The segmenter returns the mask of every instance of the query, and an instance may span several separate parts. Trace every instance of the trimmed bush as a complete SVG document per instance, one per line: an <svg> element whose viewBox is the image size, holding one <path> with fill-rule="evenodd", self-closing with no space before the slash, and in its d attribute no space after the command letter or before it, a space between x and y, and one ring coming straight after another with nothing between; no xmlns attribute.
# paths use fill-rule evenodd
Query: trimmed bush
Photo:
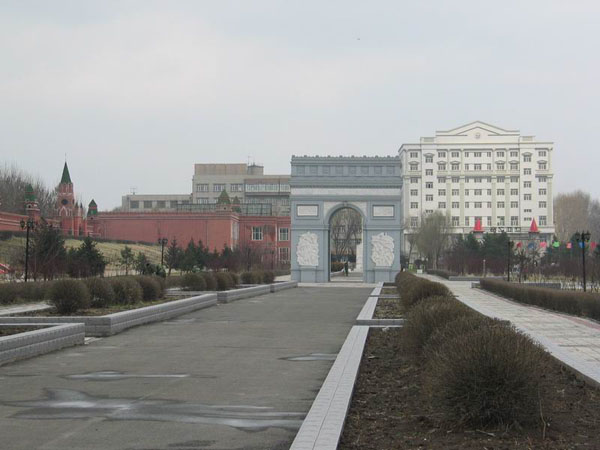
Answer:
<svg viewBox="0 0 600 450"><path fill-rule="evenodd" d="M90 301L90 295L86 285L82 281L65 279L54 282L49 292L51 304L53 304L59 314L69 315L75 313L80 310L89 307Z"/></svg>
<svg viewBox="0 0 600 450"><path fill-rule="evenodd" d="M262 282L264 284L270 284L274 282L275 280L275 273L271 271L265 271L264 273L263 271Z"/></svg>
<svg viewBox="0 0 600 450"><path fill-rule="evenodd" d="M177 275L172 275L165 278L164 279L166 288L179 287L183 287L183 276Z"/></svg>
<svg viewBox="0 0 600 450"><path fill-rule="evenodd" d="M19 285L16 283L10 282L12 283L4 283L0 284L0 304L5 305L11 304L17 301L18 296L19 292Z"/></svg>
<svg viewBox="0 0 600 450"><path fill-rule="evenodd" d="M402 299L406 304L407 306L411 306L426 298L434 296L449 296L450 294L449 290L443 285L439 283L429 281L425 279L415 277L417 281L412 281L407 288L403 289L399 286L399 292Z"/></svg>
<svg viewBox="0 0 600 450"><path fill-rule="evenodd" d="M243 284L258 284L261 282L259 281L257 282L256 272L243 272L241 275L241 279Z"/></svg>
<svg viewBox="0 0 600 450"><path fill-rule="evenodd" d="M182 282L182 286L184 290L193 291L203 291L207 290L205 279L200 273L186 273L183 277Z"/></svg>
<svg viewBox="0 0 600 450"><path fill-rule="evenodd" d="M537 421L539 415L538 392L540 379L544 374L547 360L544 351L528 337L508 326L484 326L467 333L460 334L443 344L428 364L426 387L435 403L451 421L472 426L500 425L508 426L516 422L523 423Z"/></svg>
<svg viewBox="0 0 600 450"><path fill-rule="evenodd" d="M201 274L204 278L204 279L206 286L206 290L211 291L213 291L217 290L217 282L215 276L210 272L202 272Z"/></svg>
<svg viewBox="0 0 600 450"><path fill-rule="evenodd" d="M569 291L533 286L529 286L517 283L511 283L500 280L480 279L480 286L484 289L509 298L517 302L540 307L573 315L589 317L600 321L600 295L595 293L588 293L573 291Z"/></svg>
<svg viewBox="0 0 600 450"><path fill-rule="evenodd" d="M448 279L452 276L457 276L457 274L446 270L438 269L427 269L427 273L430 274L438 276L443 278Z"/></svg>
<svg viewBox="0 0 600 450"><path fill-rule="evenodd" d="M139 283L133 277L116 277L114 278L110 278L110 282L113 288L115 295L115 304L131 304L139 302L143 299L143 292Z"/></svg>
<svg viewBox="0 0 600 450"><path fill-rule="evenodd" d="M451 297L445 296L437 296L423 299L408 311L405 317L405 323L402 329L402 342L407 352L417 356L421 354L425 345L434 332L443 327L449 322L458 318L473 314L468 308Z"/></svg>
<svg viewBox="0 0 600 450"><path fill-rule="evenodd" d="M145 301L150 301L158 299L162 296L162 289L160 283L155 279L158 277L148 276L138 276L134 278L138 283L142 290L142 299Z"/></svg>
<svg viewBox="0 0 600 450"><path fill-rule="evenodd" d="M50 289L54 281L39 281L36 282L19 283L19 291L18 298L25 300L34 301L39 301L50 298Z"/></svg>
<svg viewBox="0 0 600 450"><path fill-rule="evenodd" d="M342 262L334 261L332 262L331 263L331 272L338 272L344 270L344 263Z"/></svg>
<svg viewBox="0 0 600 450"><path fill-rule="evenodd" d="M111 284L106 279L93 277L84 280L90 294L90 302L92 307L99 308L107 307L115 302L115 293Z"/></svg>
<svg viewBox="0 0 600 450"><path fill-rule="evenodd" d="M240 278L238 274L233 272L227 272L231 280L231 285L233 288L239 285L240 283Z"/></svg>
<svg viewBox="0 0 600 450"><path fill-rule="evenodd" d="M217 286L217 290L221 291L230 290L231 288L231 279L228 273L226 272L216 272L215 275L216 282Z"/></svg>

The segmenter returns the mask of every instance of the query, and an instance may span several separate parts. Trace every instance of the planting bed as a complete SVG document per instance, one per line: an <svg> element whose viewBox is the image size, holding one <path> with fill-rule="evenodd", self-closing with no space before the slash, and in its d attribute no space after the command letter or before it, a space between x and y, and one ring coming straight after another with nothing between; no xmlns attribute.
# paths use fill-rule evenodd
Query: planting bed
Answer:
<svg viewBox="0 0 600 450"><path fill-rule="evenodd" d="M398 318L402 317L405 312L405 308L399 299L393 299L379 298L377 304L374 314L374 319L391 319Z"/></svg>
<svg viewBox="0 0 600 450"><path fill-rule="evenodd" d="M557 363L552 362L544 375L540 393L542 412L536 419L536 425L523 429L509 424L501 428L480 429L452 427L444 422L441 414L423 391L421 382L424 377L424 369L403 353L400 343L401 329L371 329L361 363L359 375L340 444L339 449L435 449L585 449L600 448L600 392L582 383ZM546 423L545 432L542 423L542 415Z"/></svg>
<svg viewBox="0 0 600 450"><path fill-rule="evenodd" d="M12 326L3 327L1 323L0 325L0 337L3 337L21 333L31 331L33 331L37 329L45 328L45 326L39 326L35 327L31 326L24 327Z"/></svg>

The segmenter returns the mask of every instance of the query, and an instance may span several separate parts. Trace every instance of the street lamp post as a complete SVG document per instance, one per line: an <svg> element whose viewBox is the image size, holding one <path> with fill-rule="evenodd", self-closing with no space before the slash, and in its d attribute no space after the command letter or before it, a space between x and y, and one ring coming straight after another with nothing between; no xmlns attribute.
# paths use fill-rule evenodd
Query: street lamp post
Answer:
<svg viewBox="0 0 600 450"><path fill-rule="evenodd" d="M22 229L26 229L26 242L25 263L25 282L29 281L28 280L28 272L29 248L30 230L34 229L36 224L33 219L29 218L27 221L23 220L20 221L20 225Z"/></svg>
<svg viewBox="0 0 600 450"><path fill-rule="evenodd" d="M585 232L577 232L575 235L577 241L582 250L582 255L583 287L583 291L586 292L586 279L585 260L585 256L586 244L590 239L590 235L589 231Z"/></svg>
<svg viewBox="0 0 600 450"><path fill-rule="evenodd" d="M511 255L512 251L513 243L510 239L507 242L507 281L510 282L511 260Z"/></svg>
<svg viewBox="0 0 600 450"><path fill-rule="evenodd" d="M159 236L158 241L158 242L161 246L161 267L164 266L164 248L167 243L168 243L168 239L166 238L160 238Z"/></svg>

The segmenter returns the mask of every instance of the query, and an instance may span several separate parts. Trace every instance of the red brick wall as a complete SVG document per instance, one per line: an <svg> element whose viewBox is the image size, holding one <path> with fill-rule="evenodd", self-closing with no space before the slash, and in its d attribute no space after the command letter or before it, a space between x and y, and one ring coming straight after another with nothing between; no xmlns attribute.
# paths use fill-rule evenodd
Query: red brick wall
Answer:
<svg viewBox="0 0 600 450"><path fill-rule="evenodd" d="M22 231L20 224L20 220L27 220L28 217L26 215L22 215L14 214L10 213L0 212L0 231Z"/></svg>

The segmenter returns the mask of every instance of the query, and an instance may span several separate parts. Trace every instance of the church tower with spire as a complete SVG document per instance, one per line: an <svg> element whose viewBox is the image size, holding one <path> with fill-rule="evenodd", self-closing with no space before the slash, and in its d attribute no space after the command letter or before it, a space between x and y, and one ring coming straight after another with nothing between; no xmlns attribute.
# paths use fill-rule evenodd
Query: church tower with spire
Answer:
<svg viewBox="0 0 600 450"><path fill-rule="evenodd" d="M62 174L61 180L58 186L57 204L56 208L57 212L57 218L60 222L60 224L63 234L77 236L79 236L80 220L77 221L79 209L75 201L74 190L67 163L65 162Z"/></svg>

